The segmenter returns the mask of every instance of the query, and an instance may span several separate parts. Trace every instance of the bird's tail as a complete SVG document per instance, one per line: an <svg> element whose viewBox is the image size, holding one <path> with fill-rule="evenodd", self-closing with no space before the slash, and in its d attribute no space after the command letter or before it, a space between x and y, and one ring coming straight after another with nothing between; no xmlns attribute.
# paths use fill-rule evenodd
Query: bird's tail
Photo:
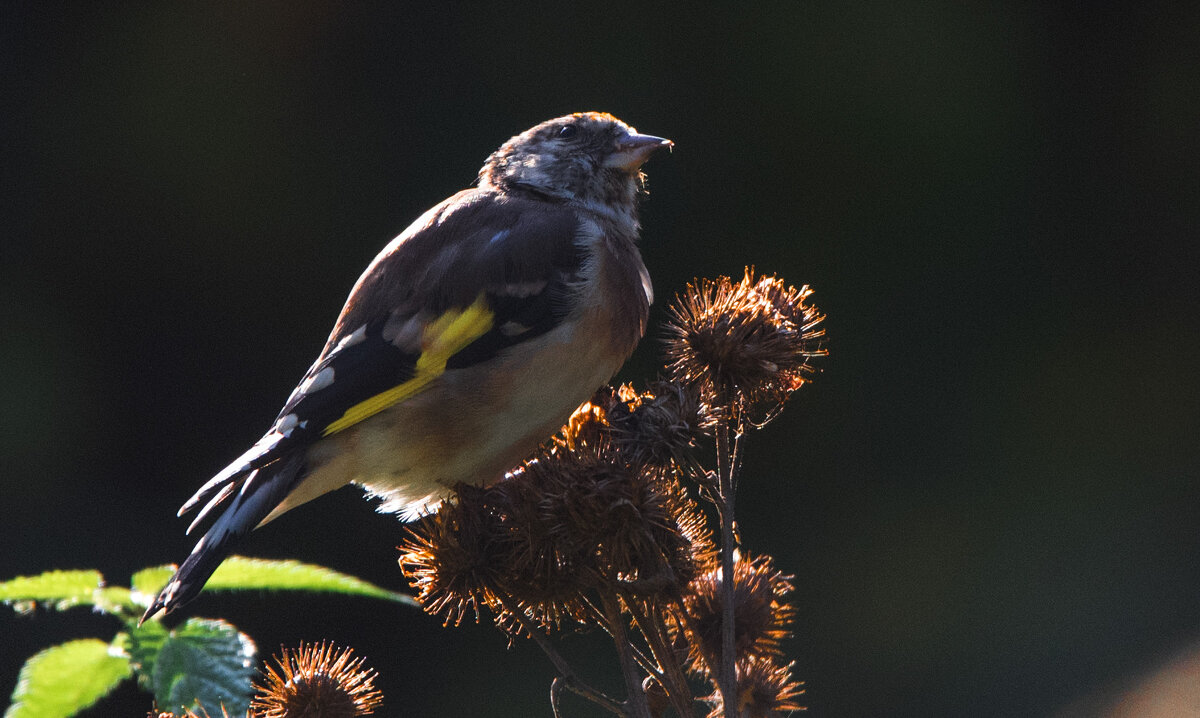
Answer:
<svg viewBox="0 0 1200 718"><path fill-rule="evenodd" d="M191 553L158 595L142 617L142 623L161 610L169 613L193 599L201 590L214 571L233 550L243 536L256 527L286 496L293 487L305 464L303 452L297 451L265 466L251 471L245 478L230 504L194 547Z"/></svg>

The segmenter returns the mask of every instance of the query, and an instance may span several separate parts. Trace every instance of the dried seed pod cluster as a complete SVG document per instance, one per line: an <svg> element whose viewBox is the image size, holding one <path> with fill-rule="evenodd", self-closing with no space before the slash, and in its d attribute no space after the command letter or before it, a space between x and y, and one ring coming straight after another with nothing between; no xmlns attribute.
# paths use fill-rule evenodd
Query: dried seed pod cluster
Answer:
<svg viewBox="0 0 1200 718"><path fill-rule="evenodd" d="M564 687L618 714L636 716L695 715L695 700L707 701L714 715L764 718L799 709L796 698L804 692L780 657L794 612L785 597L792 589L792 578L777 570L770 556L741 557L734 538L733 495L745 433L777 416L788 396L813 376L812 359L824 355L822 315L806 301L811 292L747 270L742 280L698 280L670 307L666 342L668 379L654 382L642 393L628 385L603 389L576 411L560 434L498 484L486 488L459 484L451 501L413 527L402 546L400 562L426 611L454 626L486 609L503 631L536 639L560 671L551 693L555 708ZM612 636L629 694L622 702L584 684L546 638L555 630L597 627ZM705 698L691 684L699 679L717 690ZM714 545L714 514L720 521L722 546ZM716 450L715 463L702 456ZM706 512L698 499L713 503Z"/></svg>
<svg viewBox="0 0 1200 718"><path fill-rule="evenodd" d="M455 499L417 525L402 548L402 564L426 610L455 625L484 606L493 612L504 627L520 628L508 613L518 609L541 626L560 625L564 619L587 621L587 593L600 590L627 597L678 596L685 585L709 566L714 551L703 514L680 482L672 453L643 450L634 426L652 412L662 415L665 405L649 394L636 394L622 388L623 395L609 391L577 410L559 437L502 482L487 488L459 485ZM609 423L609 415L620 417L620 424ZM691 439L679 439L680 452Z"/></svg>

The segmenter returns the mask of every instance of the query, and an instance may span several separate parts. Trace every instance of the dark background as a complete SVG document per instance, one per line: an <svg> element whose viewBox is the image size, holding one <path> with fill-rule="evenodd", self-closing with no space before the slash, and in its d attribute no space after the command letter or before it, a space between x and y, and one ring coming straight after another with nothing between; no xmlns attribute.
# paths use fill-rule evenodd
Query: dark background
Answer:
<svg viewBox="0 0 1200 718"><path fill-rule="evenodd" d="M675 154L652 159L642 248L663 305L688 279L756 267L816 287L815 302L827 313L831 354L780 420L750 440L739 515L749 550L770 553L797 578L795 639L787 644L813 716L1044 716L1130 680L1200 639L1200 382L1196 370L1200 289L1200 11L1087 4L856 1L762 4L734 9L590 2L536 7L222 3L61 10L6 5L0 23L4 118L0 244L0 579L55 568L98 568L119 585L138 567L182 559L192 545L174 511L200 484L258 438L320 347L352 282L379 248L427 207L468 184L485 157L508 136L555 115L599 108L678 143ZM487 624L449 631L421 613L371 601L279 595L200 598L188 615L224 616L252 635L264 651L322 637L353 645L381 672L390 715L548 715L549 664L525 641L512 648ZM295 511L251 537L245 553L320 562L396 589L404 585L393 559L402 528L347 489ZM117 622L82 611L22 619L0 610L0 695L7 695L25 656L72 636L112 636ZM607 644L593 636L568 640L587 674L615 688ZM129 687L88 715L142 715L150 699ZM647 339L620 376L641 379L654 373L660 346ZM600 715L587 704L571 700L570 715Z"/></svg>

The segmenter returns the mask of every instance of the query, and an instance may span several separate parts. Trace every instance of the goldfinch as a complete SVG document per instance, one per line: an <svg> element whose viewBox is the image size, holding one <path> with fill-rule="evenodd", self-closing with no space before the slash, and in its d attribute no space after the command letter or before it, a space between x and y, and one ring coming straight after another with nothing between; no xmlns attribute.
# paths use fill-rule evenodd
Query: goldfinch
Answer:
<svg viewBox="0 0 1200 718"><path fill-rule="evenodd" d="M219 508L220 514L146 612L143 621L162 610L169 613L196 596L216 568L245 534L299 505L353 481L383 501L379 509L410 519L435 509L453 484L461 481L485 484L498 480L566 422L571 412L619 369L644 333L653 289L638 249L637 201L644 178L639 168L657 148L674 146L668 139L641 134L610 114L589 112L552 119L511 138L486 160L474 188L461 191L426 212L379 253L355 284L320 355L290 396L271 428L255 445L201 487L179 510L181 516L201 507L188 533Z"/></svg>

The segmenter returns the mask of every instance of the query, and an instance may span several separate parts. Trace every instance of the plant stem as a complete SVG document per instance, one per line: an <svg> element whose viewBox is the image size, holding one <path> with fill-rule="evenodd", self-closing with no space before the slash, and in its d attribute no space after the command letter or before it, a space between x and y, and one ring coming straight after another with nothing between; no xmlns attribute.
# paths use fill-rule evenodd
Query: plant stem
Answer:
<svg viewBox="0 0 1200 718"><path fill-rule="evenodd" d="M723 421L717 426L716 443L718 474L718 488L721 502L719 511L721 527L721 600L722 608L721 645L717 681L722 697L724 718L737 718L735 635L734 555L736 548L734 525L735 494L734 487L734 458L730 445L730 424Z"/></svg>
<svg viewBox="0 0 1200 718"><path fill-rule="evenodd" d="M524 612L513 606L507 597L501 597L501 603L508 612L515 617L529 635L540 647L557 669L564 685L573 692L598 704L618 715L626 715L625 709L616 701L580 680L562 655L558 653L551 642L542 632L541 628L528 619ZM557 678L551 688L552 708L556 717L558 715L557 702L559 691Z"/></svg>
<svg viewBox="0 0 1200 718"><path fill-rule="evenodd" d="M552 680L550 692L550 701L554 718L562 718L559 707L560 698L565 679L559 676Z"/></svg>
<svg viewBox="0 0 1200 718"><path fill-rule="evenodd" d="M608 617L606 612L596 607L594 603L585 596L581 596L584 607L590 614L599 627L615 639L614 635L608 626ZM637 647L627 641L634 659L644 670L657 676L659 672L656 664Z"/></svg>
<svg viewBox="0 0 1200 718"><path fill-rule="evenodd" d="M601 592L600 597L605 613L609 631L614 641L628 694L626 704L630 718L652 718L647 700L642 688L642 684L634 657L633 652L615 594Z"/></svg>
<svg viewBox="0 0 1200 718"><path fill-rule="evenodd" d="M687 718L694 715L693 698L685 676L674 651L663 634L664 626L661 611L652 605L648 605L648 614L643 614L634 602L626 602L653 655L661 669L661 675L667 694L680 718Z"/></svg>

